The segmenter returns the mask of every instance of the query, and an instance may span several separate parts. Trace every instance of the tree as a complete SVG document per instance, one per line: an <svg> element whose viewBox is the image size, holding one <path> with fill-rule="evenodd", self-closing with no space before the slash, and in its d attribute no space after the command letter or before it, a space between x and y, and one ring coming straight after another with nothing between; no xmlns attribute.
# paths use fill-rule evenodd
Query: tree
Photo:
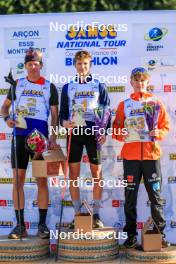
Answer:
<svg viewBox="0 0 176 264"><path fill-rule="evenodd" d="M29 0L0 0L0 14L13 14L36 13L46 13L69 12L79 12L98 11L102 11L125 10L155 10L159 9L162 10L167 9L167 10L171 9L176 9L176 0L134 0L130 1L122 0L110 0L112 1L104 0L35 0L34 2Z"/></svg>

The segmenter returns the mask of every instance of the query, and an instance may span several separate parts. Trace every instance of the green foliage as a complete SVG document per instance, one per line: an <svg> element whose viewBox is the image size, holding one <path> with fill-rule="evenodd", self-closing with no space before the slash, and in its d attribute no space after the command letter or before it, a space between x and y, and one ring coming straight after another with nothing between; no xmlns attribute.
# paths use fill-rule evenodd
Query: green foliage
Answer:
<svg viewBox="0 0 176 264"><path fill-rule="evenodd" d="M130 1L124 0L110 0L112 1L104 0L34 0L36 1L28 0L0 0L0 14L13 14L36 13L46 13L69 12L79 12L98 11L102 11L125 10L155 10L159 9L162 10L166 9L167 10L176 9L176 0L134 0Z"/></svg>

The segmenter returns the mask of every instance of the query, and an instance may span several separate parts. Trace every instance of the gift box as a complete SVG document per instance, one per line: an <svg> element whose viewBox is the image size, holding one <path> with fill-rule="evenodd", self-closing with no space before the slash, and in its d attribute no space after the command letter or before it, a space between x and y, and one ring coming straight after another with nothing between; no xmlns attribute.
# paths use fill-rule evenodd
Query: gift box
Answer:
<svg viewBox="0 0 176 264"><path fill-rule="evenodd" d="M49 150L45 152L42 153L43 160L32 160L32 176L37 178L40 177L46 178L47 177L59 176L63 176L65 172L65 168L66 158L60 146L59 145L57 150Z"/></svg>
<svg viewBox="0 0 176 264"><path fill-rule="evenodd" d="M144 251L161 251L162 247L162 236L157 226L152 218L150 217L145 224L142 230L141 235L141 241L142 247ZM151 224L153 224L155 228L154 230L149 229L149 228Z"/></svg>
<svg viewBox="0 0 176 264"><path fill-rule="evenodd" d="M85 199L82 203L81 207L80 208L81 210L84 206L85 207L87 212L82 212L76 213L75 218L75 229L74 227L75 232L78 232L79 229L79 232L84 232L82 233L91 232L92 230L92 212L90 207L86 200Z"/></svg>

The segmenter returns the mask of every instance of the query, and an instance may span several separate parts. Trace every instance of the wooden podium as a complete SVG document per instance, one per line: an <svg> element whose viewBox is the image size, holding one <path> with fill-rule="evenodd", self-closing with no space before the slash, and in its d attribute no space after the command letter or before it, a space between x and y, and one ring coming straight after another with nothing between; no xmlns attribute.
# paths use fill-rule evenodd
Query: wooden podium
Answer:
<svg viewBox="0 0 176 264"><path fill-rule="evenodd" d="M171 264L169 263L176 264L176 246L171 246L167 248L163 248L160 252L155 251L151 252L145 252L141 249L129 249L125 252L127 252L127 258L132 261L130 262L135 264L135 261L137 261L141 263L143 262L158 263Z"/></svg>
<svg viewBox="0 0 176 264"><path fill-rule="evenodd" d="M65 232L67 236L65 239L60 239L59 241L58 250L58 254L59 258L58 261L65 260L63 261L77 262L75 263L84 262L84 263L88 262L92 263L93 262L101 262L111 260L117 258L119 253L118 247L118 243L117 239L114 238L114 233L115 231L111 228L104 228L99 230L97 229L93 230L96 234L89 239L83 238L74 239L73 237L69 237L69 233L68 228ZM103 236L108 234L108 238L103 238Z"/></svg>
<svg viewBox="0 0 176 264"><path fill-rule="evenodd" d="M7 236L1 236L0 239L0 262L24 262L28 262L32 263L32 261L36 261L44 259L49 257L49 240L47 239L41 239L35 236L29 236L29 237L22 240L12 239L8 239Z"/></svg>

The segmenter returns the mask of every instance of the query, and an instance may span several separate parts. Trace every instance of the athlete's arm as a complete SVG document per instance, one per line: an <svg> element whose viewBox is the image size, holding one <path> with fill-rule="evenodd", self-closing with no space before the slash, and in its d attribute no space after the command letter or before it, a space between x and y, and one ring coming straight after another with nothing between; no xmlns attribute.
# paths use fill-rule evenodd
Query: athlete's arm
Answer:
<svg viewBox="0 0 176 264"><path fill-rule="evenodd" d="M160 111L158 121L158 128L154 130L153 129L150 133L150 136L154 136L157 140L161 140L164 139L164 138L168 132L170 128L169 121L169 117L166 111L165 107L161 102L160 104Z"/></svg>
<svg viewBox="0 0 176 264"><path fill-rule="evenodd" d="M60 108L60 112L59 117L61 126L65 127L66 128L73 128L75 125L75 123L69 120L69 105L68 101L69 103L68 92L68 84L67 84L63 86L61 96Z"/></svg>
<svg viewBox="0 0 176 264"><path fill-rule="evenodd" d="M117 108L116 115L115 119L113 123L113 133L112 138L120 141L124 141L124 138L125 140L123 133L122 135L122 130L124 127L125 114L124 113L124 102L122 102L124 101L120 102Z"/></svg>
<svg viewBox="0 0 176 264"><path fill-rule="evenodd" d="M99 104L104 106L105 107L110 106L110 100L107 89L106 85L104 83L100 83L99 88L100 93L99 98ZM107 127L107 129L111 127L111 115L108 122L106 129Z"/></svg>
<svg viewBox="0 0 176 264"><path fill-rule="evenodd" d="M9 111L10 108L12 103L12 93L11 89L13 89L13 91L14 101L16 98L16 92L15 94L16 89L16 85L14 85L13 88L11 87L8 92L7 96L1 108L1 113L4 119L4 120L10 128L13 128L15 124L15 121L10 118ZM17 84L17 81L16 82Z"/></svg>
<svg viewBox="0 0 176 264"><path fill-rule="evenodd" d="M52 131L52 136L51 134L49 139L50 143L50 148L52 149L57 147L56 141L57 137L57 135L53 132L58 130L57 129L57 128L59 124L58 119L58 92L54 84L51 83L50 90L50 99L49 99L51 115L51 125L53 129L49 131Z"/></svg>

